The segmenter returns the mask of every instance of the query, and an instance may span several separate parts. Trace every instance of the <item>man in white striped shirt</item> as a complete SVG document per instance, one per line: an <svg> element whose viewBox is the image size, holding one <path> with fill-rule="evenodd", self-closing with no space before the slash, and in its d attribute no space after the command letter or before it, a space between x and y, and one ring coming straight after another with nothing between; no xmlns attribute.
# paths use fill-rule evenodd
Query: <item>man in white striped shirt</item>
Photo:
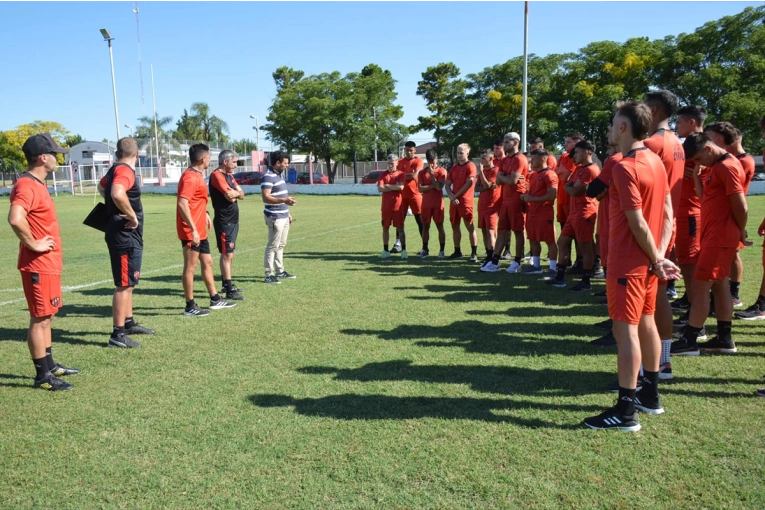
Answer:
<svg viewBox="0 0 765 510"><path fill-rule="evenodd" d="M283 261L283 251L286 244L292 217L289 211L289 206L295 205L296 201L288 195L288 190L282 174L289 167L289 156L281 150L271 153L271 167L263 176L261 182L261 189L262 199L265 205L264 209L265 221L268 228L268 241L264 255L265 277L264 284L279 284L281 279L295 279L295 276L285 271Z"/></svg>

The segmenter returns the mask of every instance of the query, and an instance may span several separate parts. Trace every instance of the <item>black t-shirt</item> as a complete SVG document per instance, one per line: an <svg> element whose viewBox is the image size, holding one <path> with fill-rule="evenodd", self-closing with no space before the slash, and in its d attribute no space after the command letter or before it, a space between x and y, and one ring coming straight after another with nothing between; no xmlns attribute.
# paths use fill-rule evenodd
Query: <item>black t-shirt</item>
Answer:
<svg viewBox="0 0 765 510"><path fill-rule="evenodd" d="M143 246L142 234L144 221L142 204L140 199L141 193L139 182L139 178L135 175L135 171L129 165L122 163L115 163L108 171L102 180L105 197L105 203L107 210L107 221L105 238L108 245L116 248L139 247ZM125 225L127 221L120 216L121 212L114 202L111 196L111 189L116 176L127 189L128 181L132 181L132 185L126 190L126 194L132 208L138 218L138 227L134 229L126 229Z"/></svg>
<svg viewBox="0 0 765 510"><path fill-rule="evenodd" d="M239 217L238 201L230 202L225 198L225 193L231 190L236 190L237 184L232 175L218 170L216 170L210 175L209 184L209 193L215 214L214 219L215 224L220 225L238 223Z"/></svg>

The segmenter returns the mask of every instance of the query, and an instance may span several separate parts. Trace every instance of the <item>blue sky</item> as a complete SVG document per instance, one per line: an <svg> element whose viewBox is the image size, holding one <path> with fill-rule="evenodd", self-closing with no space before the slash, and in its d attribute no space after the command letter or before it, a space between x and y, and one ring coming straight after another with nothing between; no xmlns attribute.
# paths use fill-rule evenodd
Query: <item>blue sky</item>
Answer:
<svg viewBox="0 0 765 510"><path fill-rule="evenodd" d="M158 115L177 117L195 101L208 102L213 112L228 122L233 138L254 137L250 115L257 115L262 126L275 91L271 73L282 64L313 74L337 70L343 73L359 71L370 62L390 70L397 82L398 101L404 108L403 124L412 124L426 112L423 100L414 93L425 67L451 60L466 74L523 54L523 2L139 2L144 104L141 103L136 26L132 2L1 2L0 65L0 131L35 120L53 120L88 139L115 138L115 129L108 50L98 30L107 27L114 38L114 60L122 135L130 134L123 124L135 124L138 117L152 114L150 63L154 68ZM530 52L542 55L576 50L595 40L621 41L644 35L652 39L691 31L707 22L763 2L530 2ZM427 141L427 132L413 138ZM267 150L269 144L261 138L261 146Z"/></svg>

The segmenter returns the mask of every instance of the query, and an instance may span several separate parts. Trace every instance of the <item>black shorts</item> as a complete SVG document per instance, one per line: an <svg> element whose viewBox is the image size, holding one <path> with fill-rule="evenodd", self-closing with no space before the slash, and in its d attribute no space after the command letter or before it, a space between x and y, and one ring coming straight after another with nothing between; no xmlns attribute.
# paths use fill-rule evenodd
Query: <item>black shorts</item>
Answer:
<svg viewBox="0 0 765 510"><path fill-rule="evenodd" d="M130 287L135 286L139 283L143 249L139 247L118 248L109 246L109 251L114 283L116 287Z"/></svg>
<svg viewBox="0 0 765 510"><path fill-rule="evenodd" d="M181 241L182 247L189 247L193 251L197 252L201 254L210 254L210 250L208 238L203 240L201 240L198 246L193 246L192 242L191 240Z"/></svg>
<svg viewBox="0 0 765 510"><path fill-rule="evenodd" d="M239 227L238 223L232 223L220 225L214 223L214 227L217 243L218 252L222 254L234 253L236 241L238 234Z"/></svg>

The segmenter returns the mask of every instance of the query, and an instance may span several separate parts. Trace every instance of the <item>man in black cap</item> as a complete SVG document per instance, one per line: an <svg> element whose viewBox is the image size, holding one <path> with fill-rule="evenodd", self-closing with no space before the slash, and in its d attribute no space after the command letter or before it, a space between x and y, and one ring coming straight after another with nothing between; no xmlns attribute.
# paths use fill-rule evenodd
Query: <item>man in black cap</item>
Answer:
<svg viewBox="0 0 765 510"><path fill-rule="evenodd" d="M50 327L52 318L62 305L61 275L63 262L61 237L54 204L45 181L46 177L57 169L57 154L65 154L69 151L59 146L47 132L28 138L22 148L28 163L27 171L20 176L12 189L10 199L11 204L8 221L20 241L18 265L31 317L27 340L30 352L36 371L34 386L52 391L69 390L73 386L56 376L78 374L80 370L63 366L53 360L51 349L52 336Z"/></svg>
<svg viewBox="0 0 765 510"><path fill-rule="evenodd" d="M135 139L127 137L118 140L116 151L117 161L99 182L98 189L104 198L107 212L107 222L105 240L109 251L115 288L113 299L113 330L108 342L108 347L133 348L141 347L141 344L131 339L129 335L144 334L152 334L156 332L139 324L133 319L133 288L138 284L142 262L143 242L143 210L141 200L140 180L136 178L134 169L138 155L138 148Z"/></svg>

